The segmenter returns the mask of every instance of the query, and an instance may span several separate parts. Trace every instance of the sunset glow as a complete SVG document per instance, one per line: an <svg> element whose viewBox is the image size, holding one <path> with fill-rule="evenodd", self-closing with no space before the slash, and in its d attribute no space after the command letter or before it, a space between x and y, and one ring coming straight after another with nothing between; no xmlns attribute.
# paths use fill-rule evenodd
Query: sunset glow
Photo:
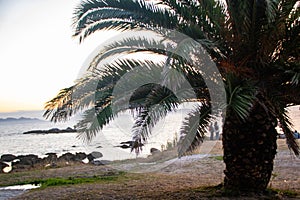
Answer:
<svg viewBox="0 0 300 200"><path fill-rule="evenodd" d="M73 31L71 26L72 22L73 10L80 1L68 0L69 1L51 0L45 0L41 1L33 0L15 0L13 1L0 1L0 67L0 112L42 109L45 102L56 96L60 89L71 86L78 75L81 66L90 53L100 44L112 35L108 32L97 33L79 45L79 38L72 38Z"/></svg>

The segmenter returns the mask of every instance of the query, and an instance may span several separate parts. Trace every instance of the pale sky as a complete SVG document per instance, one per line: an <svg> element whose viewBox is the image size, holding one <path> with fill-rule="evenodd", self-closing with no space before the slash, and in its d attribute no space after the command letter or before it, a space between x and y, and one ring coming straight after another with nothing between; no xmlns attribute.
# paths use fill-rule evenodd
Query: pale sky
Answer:
<svg viewBox="0 0 300 200"><path fill-rule="evenodd" d="M0 0L0 112L4 112L26 110L40 110L44 108L44 103L52 98L58 93L60 89L71 86L74 82L84 61L93 50L113 34L105 31L94 34L80 45L77 38L72 38L72 19L74 8L81 0Z"/></svg>

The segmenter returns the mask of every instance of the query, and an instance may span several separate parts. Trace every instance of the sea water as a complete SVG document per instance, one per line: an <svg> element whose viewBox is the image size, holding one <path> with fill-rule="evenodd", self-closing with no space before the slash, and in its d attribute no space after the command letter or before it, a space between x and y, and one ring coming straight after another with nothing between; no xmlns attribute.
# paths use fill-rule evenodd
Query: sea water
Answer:
<svg viewBox="0 0 300 200"><path fill-rule="evenodd" d="M21 112L17 113L0 113L0 118L17 117L37 118L41 120L37 121L28 121L0 122L0 155L5 154L23 155L30 154L34 154L43 157L48 153L56 153L60 155L67 152L73 153L78 152L82 152L89 153L93 151L98 151L102 153L105 160L119 160L131 158L135 158L136 154L128 149L123 149L116 146L119 146L121 142L129 141L133 138L131 132L134 121L130 112L126 112L122 114L108 125L94 137L92 141L88 142L78 137L78 133L43 134L23 134L23 132L39 129L44 130L55 128L63 129L69 127L73 127L79 119L79 117L71 118L71 120L65 123L56 123L56 124L46 121L42 117L42 112ZM143 148L143 150L139 156L146 156L150 154L150 148L154 148L161 149L162 145L166 146L168 142L172 142L180 137L179 132L183 120L191 109L191 106L187 107L183 107L176 112L171 113L164 119L159 122ZM289 115L294 125L293 129L300 131L300 113L299 106L289 107L290 113Z"/></svg>
<svg viewBox="0 0 300 200"><path fill-rule="evenodd" d="M136 154L128 149L123 149L119 147L121 142L124 142L132 140L131 130L134 123L131 113L129 111L121 114L101 131L89 142L78 137L78 133L43 134L23 134L23 132L34 130L47 130L53 128L57 128L64 129L68 127L73 128L79 118L72 119L65 123L56 123L56 124L43 120L42 116L42 112L10 113L1 113L0 118L14 117L17 118L21 117L34 118L38 118L39 120L4 122L0 122L0 155L5 154L23 155L30 154L35 154L43 158L48 153L55 153L59 155L68 152L72 153L79 152L89 153L95 151L100 151L103 155L102 159L107 160L119 160L131 158L135 158ZM139 156L146 156L150 154L150 148L154 148L161 149L161 146L179 138L179 132L181 123L189 109L182 109L173 113L159 122L150 137Z"/></svg>
<svg viewBox="0 0 300 200"><path fill-rule="evenodd" d="M0 200L4 200L9 199L16 196L20 195L26 191L27 190L39 188L42 185L37 185L28 184L24 185L16 185L12 186L0 187Z"/></svg>

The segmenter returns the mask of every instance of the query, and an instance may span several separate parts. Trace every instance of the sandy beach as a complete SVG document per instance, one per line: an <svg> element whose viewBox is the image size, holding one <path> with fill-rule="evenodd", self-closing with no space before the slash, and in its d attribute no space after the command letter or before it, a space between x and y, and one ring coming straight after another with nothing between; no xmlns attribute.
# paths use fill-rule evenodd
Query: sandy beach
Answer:
<svg viewBox="0 0 300 200"><path fill-rule="evenodd" d="M82 164L44 170L35 170L5 174L0 174L0 185L11 185L32 180L41 180L52 178L65 178L69 179L74 178L115 177L104 181L98 181L91 183L84 183L71 185L51 186L27 191L20 196L16 197L12 199L101 199L235 199L232 197L226 197L217 190L215 186L222 183L225 166L222 160L222 146L219 140L213 146L209 154L204 156L194 155L178 159L169 159L167 154L161 156L159 160L139 160L135 162L129 161L124 161L116 162L111 165L102 165ZM295 157L290 153L285 144L285 140L280 139L278 142L278 152L275 161L273 175L269 185L272 189L278 189L282 191L270 197L262 194L258 196L248 197L243 197L243 199L296 199L300 197L300 159ZM290 195L284 195L284 191ZM239 200L242 197L234 197Z"/></svg>

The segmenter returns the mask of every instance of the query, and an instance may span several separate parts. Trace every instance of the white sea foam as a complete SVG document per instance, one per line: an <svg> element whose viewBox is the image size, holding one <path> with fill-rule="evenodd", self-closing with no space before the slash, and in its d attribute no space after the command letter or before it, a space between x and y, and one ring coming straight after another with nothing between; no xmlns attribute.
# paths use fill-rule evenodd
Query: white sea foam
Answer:
<svg viewBox="0 0 300 200"><path fill-rule="evenodd" d="M40 184L36 185L31 184L27 184L25 185L17 185L4 187L0 187L0 191L3 190L21 190L25 191L26 190L35 189L41 187L41 185Z"/></svg>

